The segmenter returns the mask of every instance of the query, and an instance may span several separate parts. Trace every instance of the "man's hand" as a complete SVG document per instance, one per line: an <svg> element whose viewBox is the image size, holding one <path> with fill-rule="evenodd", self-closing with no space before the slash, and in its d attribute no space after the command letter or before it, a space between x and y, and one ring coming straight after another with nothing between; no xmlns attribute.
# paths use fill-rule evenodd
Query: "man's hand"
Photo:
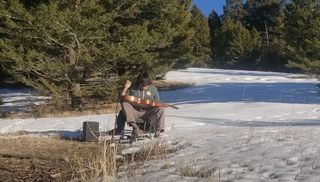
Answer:
<svg viewBox="0 0 320 182"><path fill-rule="evenodd" d="M129 87L131 86L132 82L128 80L127 79L124 85L124 87L121 93L121 97L122 96L126 95L126 93Z"/></svg>
<svg viewBox="0 0 320 182"><path fill-rule="evenodd" d="M131 86L132 82L130 80L126 80L124 87L125 88L127 89Z"/></svg>

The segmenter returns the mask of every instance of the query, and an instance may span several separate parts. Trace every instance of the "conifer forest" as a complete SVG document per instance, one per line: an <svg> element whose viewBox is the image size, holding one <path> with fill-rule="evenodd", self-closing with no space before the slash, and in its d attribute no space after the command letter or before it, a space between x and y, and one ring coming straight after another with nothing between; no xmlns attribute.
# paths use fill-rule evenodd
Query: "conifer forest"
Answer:
<svg viewBox="0 0 320 182"><path fill-rule="evenodd" d="M222 16L213 10L207 18L191 0L0 0L0 70L1 84L12 83L17 83L31 87L52 98L52 104L61 109L78 109L89 103L114 102L125 79L134 78L141 69L150 69L154 79L162 79L167 71L180 68L199 67L290 72L305 72L310 74L319 75L320 71L320 0L246 0L227 0Z"/></svg>

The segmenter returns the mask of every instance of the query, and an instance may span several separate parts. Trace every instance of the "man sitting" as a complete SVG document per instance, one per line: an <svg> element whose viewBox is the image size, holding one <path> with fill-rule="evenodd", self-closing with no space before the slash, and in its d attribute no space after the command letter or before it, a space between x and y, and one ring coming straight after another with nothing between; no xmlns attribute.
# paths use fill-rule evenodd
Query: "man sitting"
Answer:
<svg viewBox="0 0 320 182"><path fill-rule="evenodd" d="M164 131L165 116L164 115L164 109L160 107L146 106L142 106L138 104L133 104L126 101L122 101L121 106L122 104L122 111L124 115L129 126L133 127L132 137L135 138L139 137L138 128L136 121L138 119L142 119L149 122L155 121L155 133L154 137L160 137L160 132ZM160 102L159 94L157 88L151 84L151 79L150 79L148 71L144 70L138 75L137 79L133 84L131 81L127 80L122 90L121 95L122 96L128 95L137 97L143 99L151 100Z"/></svg>

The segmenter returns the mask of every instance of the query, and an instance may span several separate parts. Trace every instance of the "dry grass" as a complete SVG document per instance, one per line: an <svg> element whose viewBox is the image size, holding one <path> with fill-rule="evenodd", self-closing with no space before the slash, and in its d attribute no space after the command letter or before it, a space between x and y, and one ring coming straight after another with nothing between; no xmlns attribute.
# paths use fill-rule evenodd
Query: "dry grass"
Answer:
<svg viewBox="0 0 320 182"><path fill-rule="evenodd" d="M154 140L150 142L144 144L138 152L130 154L123 156L125 157L125 161L133 162L136 161L144 161L158 159L162 159L166 157L168 150L167 144L163 141L159 140Z"/></svg>
<svg viewBox="0 0 320 182"><path fill-rule="evenodd" d="M112 103L110 104L100 104L89 106L87 106L84 110L80 111L75 110L75 111L70 110L66 110L60 111L62 110L57 110L53 107L45 107L39 108L33 113L32 114L33 117L67 117L71 116L90 115L95 115L106 114L115 113L117 105L116 103ZM120 106L121 105L118 105L118 110Z"/></svg>
<svg viewBox="0 0 320 182"><path fill-rule="evenodd" d="M23 136L0 136L0 181L68 181L72 179L79 179L79 181L86 181L86 177L90 175L94 177L93 173L98 173L102 176L107 175L114 174L113 170L106 169L105 165L102 164L94 168L90 166L99 165L95 162L108 157L108 155L102 155L100 152L105 150L106 146L104 145L99 145L92 143L85 143L62 140L56 137L42 137L21 135Z"/></svg>
<svg viewBox="0 0 320 182"><path fill-rule="evenodd" d="M108 142L109 141L102 141L104 142L100 143L99 148L96 155L90 156L89 160L77 157L76 163L75 163L73 168L77 171L76 175L78 175L73 178L79 178L81 182L82 181L116 181L117 167L117 161L116 157L117 151L118 146L116 144Z"/></svg>
<svg viewBox="0 0 320 182"><path fill-rule="evenodd" d="M201 168L199 169L194 167L188 166L180 168L180 174L181 176L190 177L207 178L211 177L214 173L216 170L216 168Z"/></svg>
<svg viewBox="0 0 320 182"><path fill-rule="evenodd" d="M27 119L25 118L32 118L49 117L47 118L54 117L68 117L72 116L91 115L95 115L106 114L115 113L117 105L116 103L112 103L110 104L103 104L95 105L91 107L89 107L81 111L75 110L74 111L70 110L57 110L54 106L46 105L42 105L36 108L35 107L33 112L26 112L6 113L0 113L0 118L8 118L12 119L21 118ZM118 105L118 110L120 106L121 105Z"/></svg>
<svg viewBox="0 0 320 182"><path fill-rule="evenodd" d="M119 172L124 172L124 174L128 177L137 177L141 176L144 170L141 168L147 160L151 160L162 159L166 158L167 154L171 152L173 152L173 150L168 150L169 148L166 142L162 140L151 140L151 141L142 146L140 150L133 153L124 155L124 159L122 160L121 165L119 168ZM140 181L138 178L137 180L133 180L136 181Z"/></svg>
<svg viewBox="0 0 320 182"><path fill-rule="evenodd" d="M14 135L0 136L0 182L13 181L71 181L116 181L117 173L120 167L129 176L140 174L139 168L146 160L165 158L168 152L168 148L163 141L156 140L145 144L137 153L124 155L120 161L116 156L119 151L125 147L105 140L98 143L91 143L66 140L62 140L58 137L43 137L32 135L26 135L18 133Z"/></svg>

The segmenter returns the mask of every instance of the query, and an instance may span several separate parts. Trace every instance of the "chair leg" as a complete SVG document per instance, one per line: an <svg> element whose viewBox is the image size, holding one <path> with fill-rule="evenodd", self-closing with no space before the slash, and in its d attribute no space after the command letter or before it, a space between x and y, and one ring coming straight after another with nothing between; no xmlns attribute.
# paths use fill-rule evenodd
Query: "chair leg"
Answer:
<svg viewBox="0 0 320 182"><path fill-rule="evenodd" d="M146 126L147 124L145 120L144 123L144 129L142 130L146 131Z"/></svg>

